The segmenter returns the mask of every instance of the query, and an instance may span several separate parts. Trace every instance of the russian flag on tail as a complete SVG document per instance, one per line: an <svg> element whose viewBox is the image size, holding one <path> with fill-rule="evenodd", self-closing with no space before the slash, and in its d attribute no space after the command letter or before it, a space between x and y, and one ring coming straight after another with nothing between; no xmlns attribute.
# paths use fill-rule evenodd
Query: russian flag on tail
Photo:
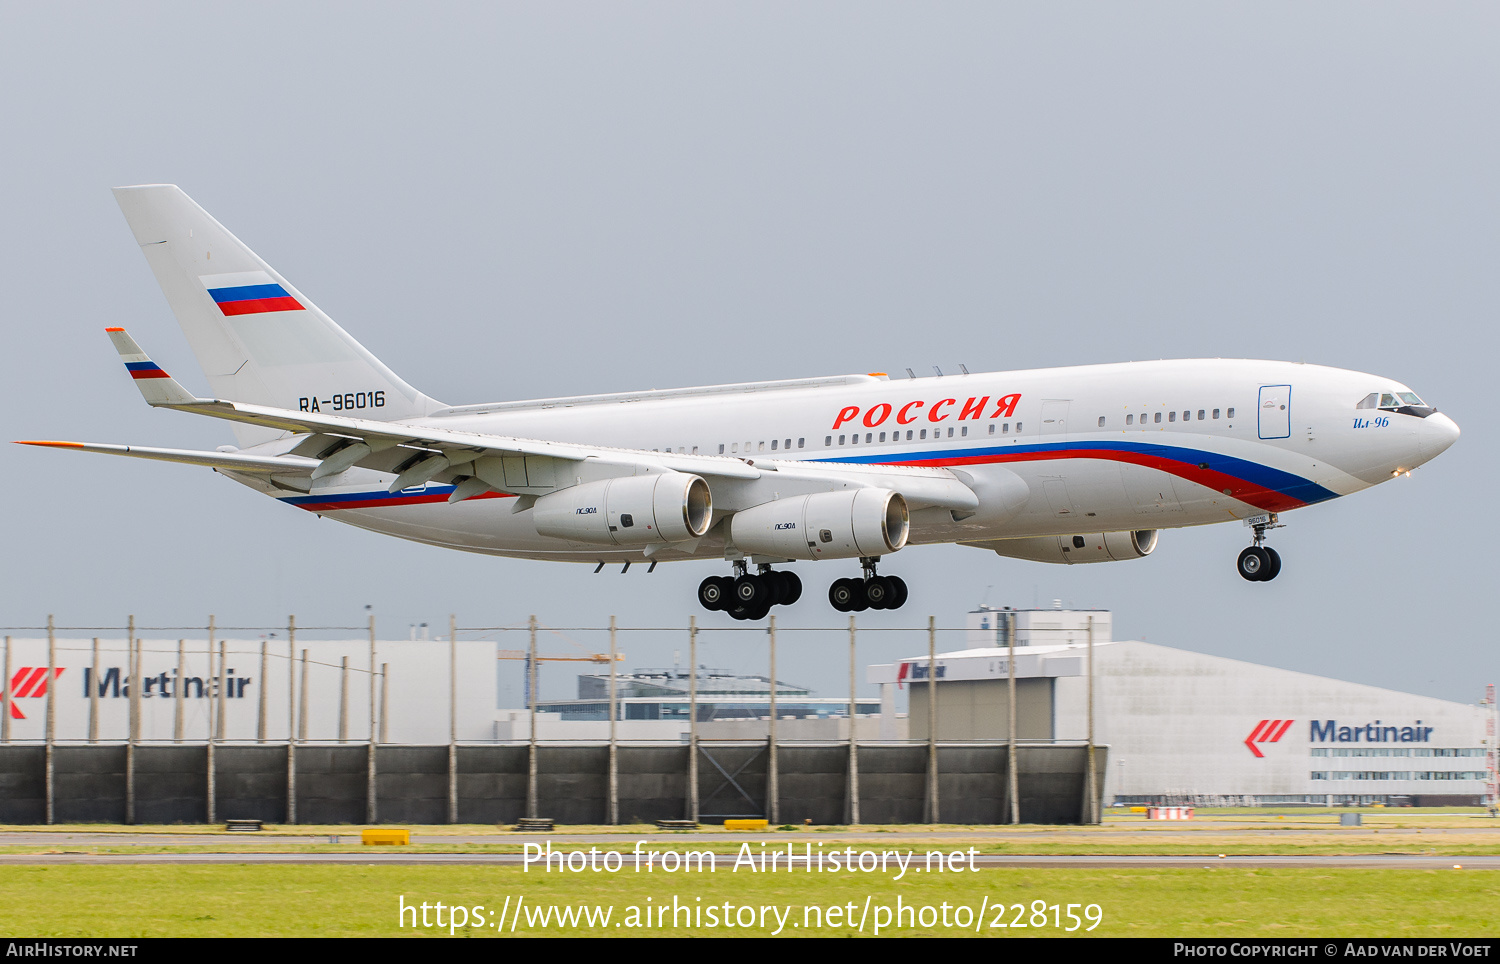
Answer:
<svg viewBox="0 0 1500 964"><path fill-rule="evenodd" d="M266 272L253 271L199 277L208 293L223 314L227 316L284 311L305 310L303 306Z"/></svg>

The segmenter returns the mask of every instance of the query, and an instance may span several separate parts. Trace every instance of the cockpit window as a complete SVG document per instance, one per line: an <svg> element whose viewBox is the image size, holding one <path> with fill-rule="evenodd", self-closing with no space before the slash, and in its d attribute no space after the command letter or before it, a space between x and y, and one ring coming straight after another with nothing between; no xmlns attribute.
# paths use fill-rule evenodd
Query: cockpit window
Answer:
<svg viewBox="0 0 1500 964"><path fill-rule="evenodd" d="M1437 410L1430 406L1414 393L1410 392L1384 393L1373 392L1366 396L1355 405L1356 409L1377 409L1424 418Z"/></svg>

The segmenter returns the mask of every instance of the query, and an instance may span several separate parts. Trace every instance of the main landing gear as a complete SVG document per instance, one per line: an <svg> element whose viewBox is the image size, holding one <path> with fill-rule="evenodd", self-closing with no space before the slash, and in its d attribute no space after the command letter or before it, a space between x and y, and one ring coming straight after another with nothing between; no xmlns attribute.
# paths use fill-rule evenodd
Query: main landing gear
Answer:
<svg viewBox="0 0 1500 964"><path fill-rule="evenodd" d="M868 609L899 609L908 599L908 589L904 580L896 576L880 576L876 574L876 558L862 558L861 562L865 577L858 579L845 578L834 581L829 590L829 601L836 610L842 612L859 612Z"/></svg>
<svg viewBox="0 0 1500 964"><path fill-rule="evenodd" d="M736 577L711 576L703 580L698 589L698 599L705 609L712 611L724 611L737 620L758 620L764 618L774 605L791 605L801 597L802 583L797 575L788 571L774 571L766 564L758 565L758 573L750 574L744 561L735 561Z"/></svg>
<svg viewBox="0 0 1500 964"><path fill-rule="evenodd" d="M1264 545L1267 530L1280 527L1276 515L1272 514L1263 521L1252 523L1254 544L1241 552L1238 557L1237 568L1240 575L1248 581L1270 581L1279 574L1282 565L1280 555L1273 549Z"/></svg>

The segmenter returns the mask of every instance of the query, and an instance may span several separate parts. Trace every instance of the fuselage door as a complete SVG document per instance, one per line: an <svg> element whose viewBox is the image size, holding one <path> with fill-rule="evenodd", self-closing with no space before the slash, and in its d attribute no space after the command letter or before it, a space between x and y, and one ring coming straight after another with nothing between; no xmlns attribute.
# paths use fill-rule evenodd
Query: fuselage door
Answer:
<svg viewBox="0 0 1500 964"><path fill-rule="evenodd" d="M1047 399L1042 402L1038 431L1040 437L1061 441L1067 439L1067 422L1070 400Z"/></svg>
<svg viewBox="0 0 1500 964"><path fill-rule="evenodd" d="M1290 385L1270 385L1259 388L1258 427L1259 438L1266 439L1288 438L1290 434Z"/></svg>

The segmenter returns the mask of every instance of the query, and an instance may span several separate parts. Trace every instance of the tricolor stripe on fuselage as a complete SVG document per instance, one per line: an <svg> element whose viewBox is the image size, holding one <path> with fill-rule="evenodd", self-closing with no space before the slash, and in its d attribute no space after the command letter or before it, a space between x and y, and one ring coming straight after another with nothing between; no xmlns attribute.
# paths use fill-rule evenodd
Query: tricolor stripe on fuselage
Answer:
<svg viewBox="0 0 1500 964"><path fill-rule="evenodd" d="M1223 493L1242 502L1270 512L1286 511L1337 497L1337 493L1297 475L1254 462L1207 451L1165 445L1122 442L1065 442L922 452L892 459L889 454L816 459L808 461L856 464L940 467L1068 459L1096 459L1134 464L1152 468ZM424 490L403 494L384 491L281 497L280 501L313 511L400 506L445 502L454 486L429 486ZM495 492L475 498L507 497Z"/></svg>

